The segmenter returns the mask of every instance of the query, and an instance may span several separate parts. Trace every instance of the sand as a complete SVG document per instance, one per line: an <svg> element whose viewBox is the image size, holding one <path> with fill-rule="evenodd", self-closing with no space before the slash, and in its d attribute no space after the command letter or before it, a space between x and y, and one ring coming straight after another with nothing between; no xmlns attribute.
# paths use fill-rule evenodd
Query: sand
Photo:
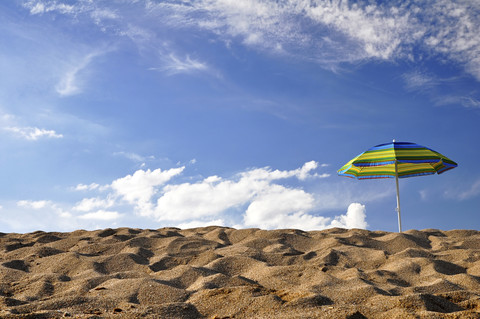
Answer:
<svg viewBox="0 0 480 319"><path fill-rule="evenodd" d="M39 231L25 234L0 233L0 318L284 318L480 318L480 232L471 230L410 230L401 234L377 231L333 229L321 231L237 229L212 226L185 230L170 228L151 230L125 228L63 233Z"/></svg>

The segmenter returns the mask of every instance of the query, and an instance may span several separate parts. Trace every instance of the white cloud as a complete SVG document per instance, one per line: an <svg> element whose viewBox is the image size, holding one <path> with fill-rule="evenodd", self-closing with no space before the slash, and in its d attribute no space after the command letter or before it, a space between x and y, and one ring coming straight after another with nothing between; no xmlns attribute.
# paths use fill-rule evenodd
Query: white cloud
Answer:
<svg viewBox="0 0 480 319"><path fill-rule="evenodd" d="M95 21L96 24L100 24L104 20L114 20L119 18L119 17L115 11L109 9L103 8L99 8L101 9L93 10L90 14L91 18Z"/></svg>
<svg viewBox="0 0 480 319"><path fill-rule="evenodd" d="M71 214L67 211L63 209L59 203L55 203L49 200L36 201L32 200L23 200L15 202L3 202L5 208L0 217L0 223L7 228L3 231L14 232L30 232L36 230L69 231L77 229L79 225Z"/></svg>
<svg viewBox="0 0 480 319"><path fill-rule="evenodd" d="M17 206L25 208L34 209L41 209L52 204L50 201L42 200L37 201L27 200L21 200L17 202Z"/></svg>
<svg viewBox="0 0 480 319"><path fill-rule="evenodd" d="M73 210L73 207L68 208L68 204L46 200L34 201L36 200L21 200L14 203L6 203L8 208L0 216L0 221L7 231L20 232L30 232L35 230L54 231L72 231L76 229L95 229L109 227L112 225L112 221L125 217L115 210L97 209L79 215L70 213L69 209Z"/></svg>
<svg viewBox="0 0 480 319"><path fill-rule="evenodd" d="M325 228L325 224L328 218L309 215L308 212L314 209L314 199L313 195L299 189L289 189L279 185L272 185L260 195L253 200L248 207L245 214L244 219L245 226L250 227L273 228L291 228L312 229Z"/></svg>
<svg viewBox="0 0 480 319"><path fill-rule="evenodd" d="M467 95L447 94L443 94L440 92L436 92L435 96L431 96L433 101L436 106L451 105L461 105L467 108L480 108L480 101L475 97Z"/></svg>
<svg viewBox="0 0 480 319"><path fill-rule="evenodd" d="M470 96L464 96L460 98L460 102L463 106L467 107L476 108L480 108L480 100L474 97Z"/></svg>
<svg viewBox="0 0 480 319"><path fill-rule="evenodd" d="M470 185L469 185L467 189L463 188L465 189L458 188L454 190L450 190L445 192L445 195L450 198L454 198L458 200L466 200L480 195L480 179L478 179Z"/></svg>
<svg viewBox="0 0 480 319"><path fill-rule="evenodd" d="M63 14L69 14L74 13L75 9L75 5L69 5L61 3L60 4L55 1L40 1L42 0L34 1L33 0L25 3L24 6L29 10L32 15L48 13L49 12L56 11Z"/></svg>
<svg viewBox="0 0 480 319"><path fill-rule="evenodd" d="M89 19L104 32L110 32L117 36L126 36L145 49L150 48L157 51L165 42L164 28L197 32L206 31L220 39L229 47L235 41L252 48L266 52L315 61L330 69L336 69L341 62L355 63L372 59L388 61L405 60L421 60L438 57L462 64L467 72L480 79L480 28L479 17L480 3L472 1L429 0L421 2L389 1L272 1L244 0L240 1L218 0L199 0L175 2L131 1L128 6L114 6L108 2L81 1L64 4L53 1L28 1L23 5L33 14L66 14L77 20L81 18ZM173 74L209 69L205 63L186 55L181 59L176 54L163 55L166 69ZM61 91L75 91L75 69L65 79Z"/></svg>
<svg viewBox="0 0 480 319"><path fill-rule="evenodd" d="M405 84L405 88L410 91L424 93L429 97L436 106L451 105L460 105L467 108L480 108L480 102L476 96L478 95L476 91L468 91L462 84L466 77L457 77L443 78L426 71L415 70L407 72L402 75ZM451 93L452 87L457 89L457 93Z"/></svg>
<svg viewBox="0 0 480 319"><path fill-rule="evenodd" d="M0 112L1 116L0 119L2 123L10 123L15 117L14 115L2 112L1 110Z"/></svg>
<svg viewBox="0 0 480 319"><path fill-rule="evenodd" d="M353 228L358 228L365 229L368 225L366 221L366 210L364 205L357 203L351 203L348 208L346 215L342 215L338 216L331 222L330 226L332 227Z"/></svg>
<svg viewBox="0 0 480 319"><path fill-rule="evenodd" d="M420 189L419 193L421 200L425 201L429 198L430 194L429 190L425 189L421 190Z"/></svg>
<svg viewBox="0 0 480 319"><path fill-rule="evenodd" d="M408 14L400 8L393 7L392 10L373 4L363 4L344 2L318 2L314 5L306 6L306 16L311 18L315 22L332 28L338 31L347 37L345 43L349 47L357 47L356 54L360 53L359 59L372 58L377 58L387 60L398 55L402 44L407 44L422 35L422 29L413 29L410 23ZM355 58L346 54L346 59L355 59ZM344 56L347 52L341 52Z"/></svg>
<svg viewBox="0 0 480 319"><path fill-rule="evenodd" d="M122 215L117 212L113 211L97 210L99 211L87 213L78 217L79 219L92 220L110 221L112 220L119 219Z"/></svg>
<svg viewBox="0 0 480 319"><path fill-rule="evenodd" d="M162 55L161 59L163 65L159 68L150 68L150 70L158 70L163 71L170 75L174 75L182 73L191 73L201 71L207 71L209 68L207 64L191 58L189 55L186 55L184 59L178 58L175 54L171 53L167 55Z"/></svg>
<svg viewBox="0 0 480 319"><path fill-rule="evenodd" d="M318 167L318 163L315 162L315 161L311 161L306 163L300 169L296 175L300 180L304 180L310 177L319 178L325 178L330 176L330 174L324 173L320 175L316 173L313 175L310 174L310 171L315 169ZM325 167L322 163L321 167Z"/></svg>
<svg viewBox="0 0 480 319"><path fill-rule="evenodd" d="M319 202L315 195L299 188L288 187L280 184L292 178L302 182L308 179L326 177L315 172L319 166L317 162L311 161L294 170L274 170L268 167L262 168L253 168L237 174L230 178L224 178L214 175L204 178L198 182L177 184L168 182L183 171L184 167L167 170L138 170L132 175L117 179L110 185L116 196L134 207L137 214L184 228L213 224L226 225L225 218L231 219L230 213L238 212L243 220L243 227L321 229L337 226L344 227L366 227L364 210L364 206L351 206L346 215L339 215L334 219L313 214L319 209ZM98 198L88 198L78 203L75 209L87 211L99 208L105 209L116 205Z"/></svg>
<svg viewBox="0 0 480 319"><path fill-rule="evenodd" d="M427 56L440 55L463 64L468 72L480 79L480 26L478 14L480 7L478 2L459 1L455 2L448 0L417 3L406 3L402 1L391 1L387 3L336 1L289 1L285 2L271 1L260 2L253 0L240 1L206 0L193 3L194 13L190 13L180 6L171 7L172 11L184 12L183 24L195 24L199 27L213 32L224 38L242 38L244 44L259 49L271 50L277 48L274 52L311 59L332 66L340 62L356 62L372 58L386 61L421 59ZM425 50L413 50L414 47Z"/></svg>
<svg viewBox="0 0 480 319"><path fill-rule="evenodd" d="M79 191L85 191L99 189L100 185L96 183L92 183L88 185L83 184L79 184L76 186L75 186L74 190Z"/></svg>
<svg viewBox="0 0 480 319"><path fill-rule="evenodd" d="M329 174L325 174L319 175L316 173L310 173L318 167L318 163L314 161L310 161L305 163L302 167L293 170L285 171L276 170L272 171L269 167L257 169L253 169L239 174L241 176L248 179L258 180L262 180L262 179L270 181L280 179L284 179L288 178L295 177L302 181L306 180L308 178L324 178L329 176Z"/></svg>
<svg viewBox="0 0 480 319"><path fill-rule="evenodd" d="M97 57L106 53L107 52L98 50L79 58L66 67L67 70L62 74L61 78L55 87L56 92L61 96L69 96L81 93L82 90L81 85L80 73L89 66L93 59Z"/></svg>
<svg viewBox="0 0 480 319"><path fill-rule="evenodd" d="M142 215L149 214L152 209L151 199L155 195L157 191L156 187L164 184L173 177L180 174L184 169L184 167L183 167L166 170L157 169L153 171L149 169L145 171L143 170L138 170L132 175L128 175L122 178L120 178L112 182L111 186L115 193L123 199L134 206Z"/></svg>
<svg viewBox="0 0 480 319"><path fill-rule="evenodd" d="M434 77L421 71L417 70L405 73L402 77L405 82L405 85L408 90L421 90L430 89L439 84L440 81Z"/></svg>
<svg viewBox="0 0 480 319"><path fill-rule="evenodd" d="M9 127L4 127L4 129L15 134L15 135L19 136L28 140L37 140L40 138L61 138L64 136L61 134L59 134L52 130L41 129L36 127L25 127L7 126Z"/></svg>
<svg viewBox="0 0 480 319"><path fill-rule="evenodd" d="M148 160L154 160L155 158L155 157L151 155L149 156L144 156L131 152L127 152L122 151L118 152L114 152L113 155L116 156L121 156L126 158L132 161L137 162L144 162Z"/></svg>
<svg viewBox="0 0 480 319"><path fill-rule="evenodd" d="M320 210L335 210L342 209L353 202L370 202L382 200L386 198L394 198L395 194L395 184L389 179L379 180L375 180L375 183L370 183L367 181L357 181L349 179L343 179L336 182L323 183L319 184L315 187L315 207Z"/></svg>
<svg viewBox="0 0 480 319"><path fill-rule="evenodd" d="M333 219L321 216L311 215L310 212L316 209L313 195L297 189L289 189L277 186L271 190L271 192L253 201L249 206L246 212L244 220L244 225L248 227L257 227L270 229L275 228L297 228L305 230L319 230L333 227L352 228L361 228L365 229L368 225L366 222L365 206L357 203L353 203L349 205L346 215L337 216Z"/></svg>
<svg viewBox="0 0 480 319"><path fill-rule="evenodd" d="M272 170L268 167L264 168L252 169L238 174L233 179L226 179L216 176L211 176L198 183L187 183L175 185L165 185L162 196L158 200L155 209L147 214L159 220L167 220L178 221L217 215L222 213L229 209L236 208L245 205L268 192L279 185L272 184L271 181L296 177L300 180L304 180L309 177L313 177L316 175L309 173L319 165L315 162L308 162L300 168L288 171Z"/></svg>
<svg viewBox="0 0 480 319"><path fill-rule="evenodd" d="M181 223L177 225L176 226L183 229L186 229L200 227L214 226L212 225L219 226L225 226L225 224L224 220L220 219L216 219L214 220L209 220L205 221L199 220L194 220L189 222L183 223Z"/></svg>
<svg viewBox="0 0 480 319"><path fill-rule="evenodd" d="M113 198L101 199L103 198L96 197L94 198L84 198L73 207L73 210L86 212L91 211L95 209L102 208L107 208L112 207L115 203Z"/></svg>
<svg viewBox="0 0 480 319"><path fill-rule="evenodd" d="M230 208L237 207L247 202L255 192L254 188L259 185L248 185L245 180L238 182L228 180L224 180L219 177L212 176L198 183L186 183L178 185L168 185L163 189L164 193L158 200L155 209L147 214L159 221L165 220L178 221L182 221L190 219L196 219L208 216L215 216Z"/></svg>
<svg viewBox="0 0 480 319"><path fill-rule="evenodd" d="M466 70L480 80L480 58L478 54L480 47L480 26L478 13L480 5L478 2L461 1L455 2L453 1L443 0L441 1L433 1L430 11L425 11L424 22L430 26L428 34L424 39L425 44L433 51L465 65Z"/></svg>
<svg viewBox="0 0 480 319"><path fill-rule="evenodd" d="M185 25L194 26L211 31L228 41L239 38L245 45L279 54L292 55L317 61L323 64L360 61L366 59L375 58L385 60L393 59L402 55L412 42L419 40L424 33L425 27L413 24L410 15L410 11L403 6L384 6L373 3L352 3L345 1L289 1L285 2L248 0L244 1L210 1L204 0L189 4L190 10L180 5L167 7L159 5L157 10L172 11L171 16L178 12L176 21L167 20L174 26ZM182 24L177 20L182 19Z"/></svg>
<svg viewBox="0 0 480 319"><path fill-rule="evenodd" d="M214 175L203 178L199 181L176 184L171 180L182 173L186 167L181 167L164 170L138 170L131 175L116 179L110 185L101 187L98 183L78 184L75 189L81 191L99 192L108 190L105 194L81 199L71 206L46 200L40 201L22 200L15 204L34 219L31 224L49 228L62 227L67 230L75 227L90 228L107 227L111 221L121 219L125 222L131 222L143 217L147 221L152 219L163 224L185 228L213 225L244 227L257 227L267 229L278 228L323 229L331 227L363 228L367 226L365 219L365 206L351 203L346 214L332 218L318 215L324 208L321 200L322 194L302 189L298 184L303 183L311 185L313 177L319 180L323 176L315 171L320 166L317 162L311 161L294 170L274 170L268 167L249 169L227 178ZM13 220L6 221L15 229L25 229L26 225L20 225ZM45 215L45 221L40 220L41 215ZM335 207L347 207L338 203ZM45 224L49 220L50 224Z"/></svg>

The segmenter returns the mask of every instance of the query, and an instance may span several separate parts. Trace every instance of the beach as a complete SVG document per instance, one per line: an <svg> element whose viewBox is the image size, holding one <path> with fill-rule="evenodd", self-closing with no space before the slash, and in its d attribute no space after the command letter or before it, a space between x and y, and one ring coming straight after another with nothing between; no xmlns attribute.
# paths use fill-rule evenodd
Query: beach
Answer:
<svg viewBox="0 0 480 319"><path fill-rule="evenodd" d="M480 318L480 232L473 230L409 230L402 233L335 228L321 231L241 229L212 226L192 229L164 228L158 229L138 229L126 228L65 232L0 233L0 318L284 318Z"/></svg>

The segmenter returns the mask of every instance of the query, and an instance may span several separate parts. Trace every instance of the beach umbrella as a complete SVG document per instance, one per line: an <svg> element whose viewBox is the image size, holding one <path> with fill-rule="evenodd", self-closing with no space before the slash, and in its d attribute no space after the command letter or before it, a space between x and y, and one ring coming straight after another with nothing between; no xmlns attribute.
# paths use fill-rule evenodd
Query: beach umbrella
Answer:
<svg viewBox="0 0 480 319"><path fill-rule="evenodd" d="M441 174L458 166L456 163L445 156L429 148L414 143L404 142L396 142L392 142L375 146L362 153L351 160L338 170L338 175L359 179L368 179L395 178L396 182L398 223L400 232L402 233L399 191L399 184L398 179L409 177L436 174Z"/></svg>

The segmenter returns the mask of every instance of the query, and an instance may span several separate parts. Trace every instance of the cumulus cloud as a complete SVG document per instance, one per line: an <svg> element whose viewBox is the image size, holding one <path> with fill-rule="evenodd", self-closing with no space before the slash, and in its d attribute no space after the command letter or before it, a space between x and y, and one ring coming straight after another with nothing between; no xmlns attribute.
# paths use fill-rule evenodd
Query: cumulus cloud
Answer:
<svg viewBox="0 0 480 319"><path fill-rule="evenodd" d="M366 212L365 205L358 203L351 203L348 207L347 214L338 216L331 222L330 226L336 227L349 228L358 228L365 229L368 225L366 221Z"/></svg>
<svg viewBox="0 0 480 319"><path fill-rule="evenodd" d="M140 170L115 180L109 185L100 187L98 183L78 184L75 189L81 191L97 192L97 196L83 198L70 206L45 200L39 201L23 200L16 203L17 207L30 211L38 211L52 219L57 216L57 224L67 224L85 228L92 227L107 227L120 221L133 220L140 218L158 222L163 225L176 226L186 228L213 225L241 227L257 227L266 229L281 228L297 228L306 230L323 229L330 227L363 228L367 227L365 211L365 206L360 204L351 204L345 214L334 217L320 216L323 209L321 202L321 194L303 189L299 184L311 184L324 178L324 174L319 174L317 170L327 166L311 161L293 170L279 170L268 167L247 169L230 177L222 177L215 175L202 178L194 182L176 183L173 179L184 172L185 166L170 169ZM347 207L341 204L335 207Z"/></svg>
<svg viewBox="0 0 480 319"><path fill-rule="evenodd" d="M87 213L80 216L77 218L88 220L97 220L108 221L115 220L121 217L121 216L122 215L117 212L113 211L97 210L99 211Z"/></svg>
<svg viewBox="0 0 480 319"><path fill-rule="evenodd" d="M13 133L18 136L32 141L37 140L41 138L62 138L63 136L64 135L58 133L53 130L48 130L35 127L25 127L9 126L4 128L6 130Z"/></svg>
<svg viewBox="0 0 480 319"><path fill-rule="evenodd" d="M148 214L152 211L152 206L151 199L156 194L158 186L162 185L175 176L180 174L184 169L184 167L183 167L166 170L157 169L152 171L149 169L145 171L143 170L138 170L132 175L128 175L122 178L120 178L112 182L111 187L115 192L119 196L124 200L135 206L139 213L143 215Z"/></svg>
<svg viewBox="0 0 480 319"><path fill-rule="evenodd" d="M350 204L346 214L337 216L333 220L327 217L319 216L307 213L315 208L314 204L313 195L304 192L300 190L292 190L278 189L277 191L253 202L246 211L244 223L246 227L277 228L297 228L305 230L320 230L333 227L349 228L360 228L364 229L368 226L366 219L365 206L357 203Z"/></svg>
<svg viewBox="0 0 480 319"><path fill-rule="evenodd" d="M268 167L253 169L240 173L230 179L226 179L216 176L210 176L197 183L187 183L172 185L168 185L164 187L162 196L158 200L155 209L148 214L158 220L170 220L179 221L191 218L199 218L207 216L215 216L224 212L229 209L238 208L251 202L272 191L276 187L284 187L272 183L272 181L295 177L302 180L316 175L309 173L319 165L315 162L308 162L298 169L286 171L273 170Z"/></svg>
<svg viewBox="0 0 480 319"><path fill-rule="evenodd" d="M252 201L248 207L245 214L244 221L245 225L249 227L276 228L290 228L313 229L325 228L325 224L328 218L308 214L314 207L314 200L313 195L299 189L289 189L279 185L273 185L268 189Z"/></svg>
<svg viewBox="0 0 480 319"><path fill-rule="evenodd" d="M0 219L9 230L7 231L26 232L36 230L45 230L49 229L54 230L60 230L69 231L77 228L78 224L72 214L59 203L49 200L20 200L13 203L5 203L7 208L4 213L0 216Z"/></svg>
<svg viewBox="0 0 480 319"><path fill-rule="evenodd" d="M97 197L93 198L84 198L73 207L73 210L85 212L87 212L100 208L108 208L113 206L115 202L114 199L110 197L105 199Z"/></svg>
<svg viewBox="0 0 480 319"><path fill-rule="evenodd" d="M86 229L95 229L109 227L116 224L117 221L122 219L125 215L113 210L104 209L112 204L98 199L94 200L83 200L72 207L65 203L56 202L49 200L21 200L16 202L14 207L8 207L8 209L0 218L1 222L12 231L26 232L35 230L70 231L81 228ZM80 211L81 214L75 213Z"/></svg>
<svg viewBox="0 0 480 319"><path fill-rule="evenodd" d="M92 183L88 185L83 184L79 184L74 187L74 190L79 191L83 191L99 189L100 187L100 185L96 183Z"/></svg>
<svg viewBox="0 0 480 319"><path fill-rule="evenodd" d="M194 228L198 227L217 226L226 226L224 220L220 219L217 219L213 220L209 220L205 221L199 220L194 220L189 222L183 223L178 224L177 227L184 229Z"/></svg>
<svg viewBox="0 0 480 319"><path fill-rule="evenodd" d="M37 201L29 200L21 200L17 202L17 206L25 208L36 209L41 209L47 206L47 205L51 205L51 203L50 201L42 200Z"/></svg>

